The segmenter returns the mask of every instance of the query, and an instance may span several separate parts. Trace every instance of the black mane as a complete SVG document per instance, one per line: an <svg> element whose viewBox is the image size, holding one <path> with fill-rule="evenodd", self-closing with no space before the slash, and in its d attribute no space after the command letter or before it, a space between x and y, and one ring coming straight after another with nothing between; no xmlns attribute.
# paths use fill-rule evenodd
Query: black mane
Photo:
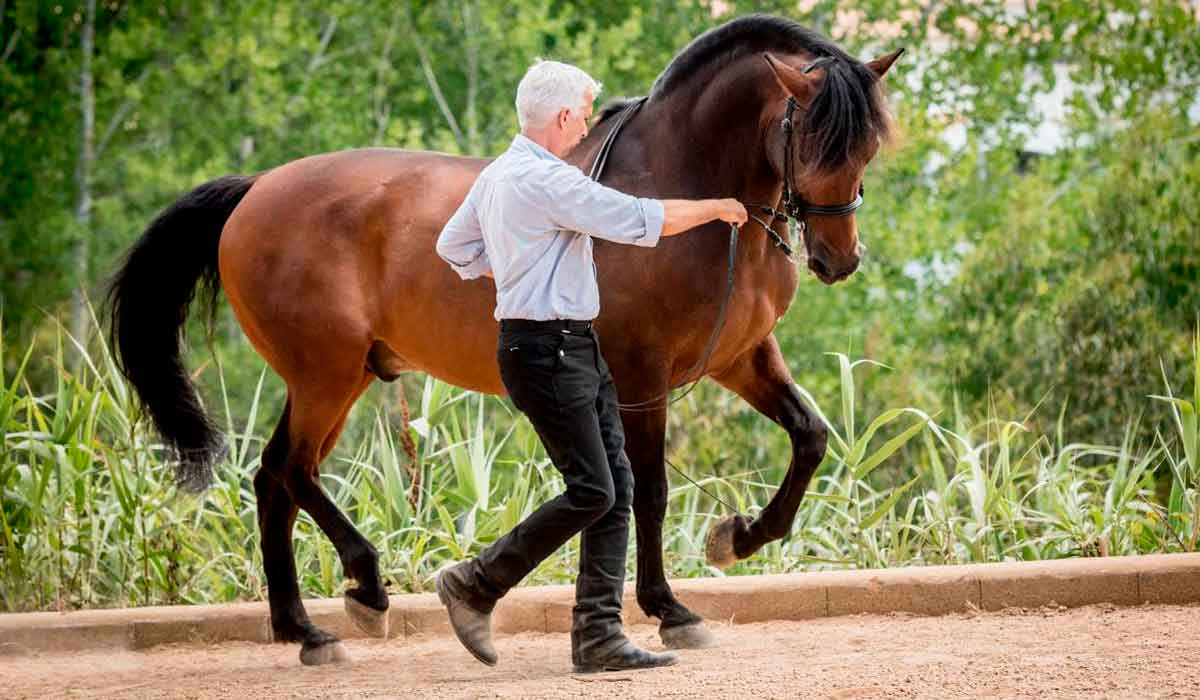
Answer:
<svg viewBox="0 0 1200 700"><path fill-rule="evenodd" d="M702 72L722 68L749 54L770 51L785 53L805 52L817 56L835 59L823 66L826 79L808 109L801 112L797 126L799 155L807 168L824 172L837 170L853 159L873 140L888 140L891 123L877 77L868 67L816 32L785 18L751 13L701 34L680 51L652 85L650 93L652 99L664 98ZM601 120L620 107L609 103L601 113Z"/></svg>
<svg viewBox="0 0 1200 700"><path fill-rule="evenodd" d="M850 63L857 62L837 46L816 32L786 18L760 14L751 14L737 18L703 33L682 49L656 79L650 91L653 97L664 96L698 72L706 68L727 65L749 53L775 49L788 52L802 50L817 56L831 56Z"/></svg>

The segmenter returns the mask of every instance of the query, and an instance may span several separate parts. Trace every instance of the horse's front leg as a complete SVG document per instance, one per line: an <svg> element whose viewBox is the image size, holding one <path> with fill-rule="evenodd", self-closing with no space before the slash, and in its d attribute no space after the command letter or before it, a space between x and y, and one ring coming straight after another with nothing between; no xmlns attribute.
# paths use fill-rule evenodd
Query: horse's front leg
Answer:
<svg viewBox="0 0 1200 700"><path fill-rule="evenodd" d="M803 402L779 349L773 333L713 378L723 386L737 393L760 412L782 426L789 433L793 456L786 477L769 503L752 522L739 514L723 520L710 530L707 542L707 558L710 563L723 568L750 556L768 542L783 538L789 532L810 480L826 453L827 430L819 418Z"/></svg>
<svg viewBox="0 0 1200 700"><path fill-rule="evenodd" d="M634 476L634 495L633 508L636 525L637 551L637 603L647 615L660 618L660 637L667 648L702 648L716 643L699 616L691 612L675 598L666 578L664 568L662 532L668 497L668 481L665 473L664 452L666 410L665 401L656 402L650 410L640 407L622 411L626 454L630 460ZM665 378L660 392L646 392L646 399L666 392ZM644 377L651 373L637 374Z"/></svg>

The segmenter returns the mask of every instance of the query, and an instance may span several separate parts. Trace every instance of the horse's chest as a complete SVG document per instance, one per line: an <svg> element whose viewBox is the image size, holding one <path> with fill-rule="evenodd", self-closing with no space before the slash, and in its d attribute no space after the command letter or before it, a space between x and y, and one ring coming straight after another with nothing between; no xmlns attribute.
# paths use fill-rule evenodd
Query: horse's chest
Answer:
<svg viewBox="0 0 1200 700"><path fill-rule="evenodd" d="M760 279L757 285L748 285L738 296L739 301L731 306L723 342L724 350L732 357L738 356L762 342L773 330L790 305L797 286L795 276L789 278L777 278L770 281L774 284L765 284Z"/></svg>
<svg viewBox="0 0 1200 700"><path fill-rule="evenodd" d="M762 274L750 275L746 282L743 297L746 301L743 311L749 335L756 341L770 332L789 309L798 287L798 277L795 266L789 262L787 265L770 265Z"/></svg>

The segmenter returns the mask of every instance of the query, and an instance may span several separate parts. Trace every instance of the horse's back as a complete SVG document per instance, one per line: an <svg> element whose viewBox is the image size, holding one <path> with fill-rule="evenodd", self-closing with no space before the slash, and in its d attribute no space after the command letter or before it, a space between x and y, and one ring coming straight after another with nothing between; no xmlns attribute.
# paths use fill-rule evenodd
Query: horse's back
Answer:
<svg viewBox="0 0 1200 700"><path fill-rule="evenodd" d="M286 380L289 373L309 371L312 366L328 366L332 357L345 354L346 372L362 370L361 357L389 323L396 304L419 288L429 286L428 276L454 276L447 266L437 264L434 240L488 161L423 151L377 148L334 152L298 159L261 174L227 222L220 241L219 262L222 283L241 325L256 348ZM332 352L330 344L338 344L340 352Z"/></svg>
<svg viewBox="0 0 1200 700"><path fill-rule="evenodd" d="M310 156L288 163L261 174L226 226L226 234L234 237L261 235L260 231L273 226L286 226L300 234L316 225L349 221L357 225L365 219L385 213L438 215L445 212L448 219L488 160L455 156L434 152L379 148L340 151Z"/></svg>

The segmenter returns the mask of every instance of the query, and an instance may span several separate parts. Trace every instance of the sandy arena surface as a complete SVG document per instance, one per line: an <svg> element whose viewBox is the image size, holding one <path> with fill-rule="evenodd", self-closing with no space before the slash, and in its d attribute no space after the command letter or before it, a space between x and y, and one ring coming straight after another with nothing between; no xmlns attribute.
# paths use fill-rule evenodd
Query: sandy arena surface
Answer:
<svg viewBox="0 0 1200 700"><path fill-rule="evenodd" d="M452 639L431 636L389 641L353 640L345 643L354 661L349 665L306 668L299 665L296 645L259 645L247 643L172 645L141 652L17 655L0 653L0 685L6 698L355 698L359 697L514 698L557 698L605 695L663 698L735 697L747 700L781 697L870 698L1059 697L1200 697L1200 606L1148 606L1126 609L1103 605L1070 610L1051 608L930 618L905 615L839 617L809 621L714 626L720 648L682 652L679 666L649 671L578 676L571 673L567 635L529 633L497 638L500 663L494 670L477 663ZM658 646L654 627L638 626L630 632L639 643Z"/></svg>

